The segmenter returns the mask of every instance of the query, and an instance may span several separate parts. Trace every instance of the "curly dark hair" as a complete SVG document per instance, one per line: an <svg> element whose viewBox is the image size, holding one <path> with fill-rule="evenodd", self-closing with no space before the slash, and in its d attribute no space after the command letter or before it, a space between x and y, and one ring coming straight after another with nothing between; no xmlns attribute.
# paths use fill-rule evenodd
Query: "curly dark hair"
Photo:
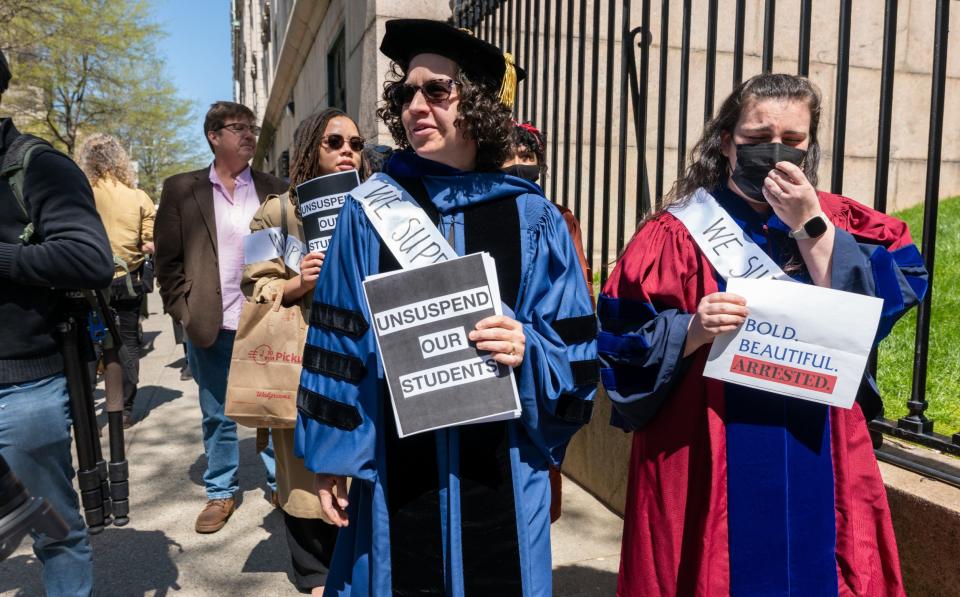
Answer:
<svg viewBox="0 0 960 597"><path fill-rule="evenodd" d="M707 123L699 140L692 149L686 170L663 199L662 208L682 203L698 188L712 189L725 184L730 174L729 161L722 151L722 133L732 134L744 108L752 101L771 99L801 101L807 104L811 114L808 149L802 167L807 178L814 187L818 181L817 173L820 156L818 133L821 110L821 95L816 86L807 78L788 74L764 73L753 77L737 86L725 100L714 118Z"/></svg>
<svg viewBox="0 0 960 597"><path fill-rule="evenodd" d="M459 89L458 116L454 125L464 131L464 137L477 143L476 171L498 171L511 154L511 142L513 125L511 121L512 111L500 101L498 91L499 85L484 79L473 80L459 68L454 78ZM410 145L401 119L402 107L393 100L395 89L404 83L406 74L399 65L392 61L382 96L383 103L377 110L377 115L387 125L399 149L409 149Z"/></svg>

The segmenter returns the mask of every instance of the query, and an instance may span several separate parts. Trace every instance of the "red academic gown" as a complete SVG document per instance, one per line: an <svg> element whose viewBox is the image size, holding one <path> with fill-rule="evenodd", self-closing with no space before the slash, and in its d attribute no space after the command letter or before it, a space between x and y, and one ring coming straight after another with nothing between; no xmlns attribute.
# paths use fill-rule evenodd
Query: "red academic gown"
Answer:
<svg viewBox="0 0 960 597"><path fill-rule="evenodd" d="M728 453L728 400L737 400L742 388L701 376L710 346L704 346L687 358L682 357L687 325L701 298L726 286L678 219L663 212L639 229L604 287L598 307L601 324L600 352L604 361L603 380L615 405L615 418L624 429L634 429L627 495L618 594L623 597L666 595L904 595L897 550L885 492L860 404L848 410L788 399L786 407L822 408L824 439L818 453L828 470L822 483L799 470L782 472L806 456L784 458L787 465L775 464L772 476L803 487L805 499L826 505L820 510L791 505L785 534L766 525L781 512L762 506L754 517L748 495L754 478L761 493L766 463L749 462L749 478L745 484L738 463L756 459L749 442ZM898 316L924 295L926 272L905 224L842 196L819 193L823 211L838 229L834 261L834 287L882 297L885 301L878 340L887 333ZM749 235L783 267L787 228L776 216L759 216L725 188L713 194ZM807 532L823 556L820 579L802 559L808 544L780 549L794 540L781 535ZM736 532L731 532L732 501L738 501ZM828 576L835 562L836 583ZM760 432L777 431L775 422Z"/></svg>

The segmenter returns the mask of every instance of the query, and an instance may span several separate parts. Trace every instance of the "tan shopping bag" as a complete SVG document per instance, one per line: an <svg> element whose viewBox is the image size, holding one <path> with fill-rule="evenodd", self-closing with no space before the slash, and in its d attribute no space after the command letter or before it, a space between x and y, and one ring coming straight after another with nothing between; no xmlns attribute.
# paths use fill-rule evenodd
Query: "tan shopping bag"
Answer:
<svg viewBox="0 0 960 597"><path fill-rule="evenodd" d="M281 303L282 292L272 304L245 302L242 309L230 364L225 407L225 414L241 426L290 428L294 427L297 415L296 398L300 377L307 326L299 305L284 308Z"/></svg>

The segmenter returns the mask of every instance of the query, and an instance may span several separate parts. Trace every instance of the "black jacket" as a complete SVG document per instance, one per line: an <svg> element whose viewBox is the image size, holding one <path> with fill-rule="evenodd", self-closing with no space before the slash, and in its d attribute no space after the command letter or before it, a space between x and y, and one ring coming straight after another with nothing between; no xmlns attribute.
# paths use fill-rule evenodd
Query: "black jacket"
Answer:
<svg viewBox="0 0 960 597"><path fill-rule="evenodd" d="M73 161L53 151L40 151L33 156L28 166L24 183L24 195L36 232L30 244L25 244L18 238L27 222L7 181L0 178L0 385L23 382L53 375L62 370L62 364L54 333L61 293L57 289L88 289L109 287L114 270L108 239L95 207L92 191L86 177ZM0 161L12 142L19 134L10 119L0 119Z"/></svg>

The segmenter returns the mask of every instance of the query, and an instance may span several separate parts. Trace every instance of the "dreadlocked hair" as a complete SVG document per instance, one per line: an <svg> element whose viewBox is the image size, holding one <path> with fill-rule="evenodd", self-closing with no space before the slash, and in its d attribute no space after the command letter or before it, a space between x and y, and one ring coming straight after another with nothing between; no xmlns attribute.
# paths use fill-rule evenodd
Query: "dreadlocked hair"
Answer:
<svg viewBox="0 0 960 597"><path fill-rule="evenodd" d="M477 144L476 171L497 172L511 154L512 111L499 100L499 84L486 79L473 79L460 69L454 77L459 91L458 116L453 125L464 132L465 139L474 140ZM377 115L387 126L397 146L401 149L410 149L410 145L402 121L403 106L393 101L396 87L404 84L405 74L399 65L393 61L384 86L381 105L377 110Z"/></svg>
<svg viewBox="0 0 960 597"><path fill-rule="evenodd" d="M661 210L673 205L682 205L698 188L713 189L725 184L730 174L729 162L722 150L723 133L732 134L744 110L756 101L771 100L799 101L805 103L810 111L809 143L803 166L804 174L815 188L818 181L817 172L820 156L818 137L819 122L821 114L821 95L816 86L807 78L788 74L765 73L753 77L737 86L722 104L716 116L706 124L700 139L692 149L686 170L662 200Z"/></svg>
<svg viewBox="0 0 960 597"><path fill-rule="evenodd" d="M343 117L352 120L344 111L334 107L328 107L309 116L300 123L294 133L293 153L290 174L290 182L289 193L291 200L296 199L296 186L319 176L330 173L320 171L319 159L321 142L328 124L334 118Z"/></svg>

